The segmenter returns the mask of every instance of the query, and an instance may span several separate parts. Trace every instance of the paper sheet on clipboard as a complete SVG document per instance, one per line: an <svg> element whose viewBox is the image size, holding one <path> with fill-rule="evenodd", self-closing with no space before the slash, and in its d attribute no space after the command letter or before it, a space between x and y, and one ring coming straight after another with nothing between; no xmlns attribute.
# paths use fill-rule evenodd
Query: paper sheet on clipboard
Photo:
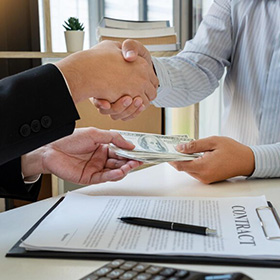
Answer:
<svg viewBox="0 0 280 280"><path fill-rule="evenodd" d="M92 196L74 193L69 193L61 203L35 230L21 245L28 250L41 250L79 252L99 252L136 254L200 256L212 256L229 258L234 257L256 259L264 259L280 260L280 240L267 240L262 228L255 208L268 205L264 196L252 197L218 198L196 197L152 197ZM137 216L207 226L218 231L217 237L205 236L144 227L125 224L117 219L122 216Z"/></svg>

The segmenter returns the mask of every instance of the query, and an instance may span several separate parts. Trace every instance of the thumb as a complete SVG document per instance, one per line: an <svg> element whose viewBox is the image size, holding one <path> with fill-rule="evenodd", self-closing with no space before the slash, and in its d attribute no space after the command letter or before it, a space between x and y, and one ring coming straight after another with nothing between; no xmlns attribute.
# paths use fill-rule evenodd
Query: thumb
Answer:
<svg viewBox="0 0 280 280"><path fill-rule="evenodd" d="M124 139L118 132L105 130L100 129L92 127L87 127L89 128L82 128L76 129L76 136L78 131L81 134L75 137L79 136L80 140L81 138L84 143L87 136L90 140L91 138L91 142L97 144L107 144L112 143L117 147L125 149L130 150L134 149L135 146L130 142Z"/></svg>
<svg viewBox="0 0 280 280"><path fill-rule="evenodd" d="M109 101L103 99L99 99L93 98L89 100L95 105L97 109L102 109L106 110L111 109L111 105Z"/></svg>
<svg viewBox="0 0 280 280"><path fill-rule="evenodd" d="M205 139L194 140L187 143L182 143L178 145L177 145L176 149L178 152L185 153L198 153L203 152L210 151L214 149L215 145L210 139L211 138L203 138Z"/></svg>
<svg viewBox="0 0 280 280"><path fill-rule="evenodd" d="M139 56L143 58L151 65L152 63L151 56L149 52L144 46L143 44L138 41L130 39L128 39L124 41L122 45L122 52L125 59L125 60L130 61L135 61L137 58Z"/></svg>
<svg viewBox="0 0 280 280"><path fill-rule="evenodd" d="M131 143L131 142L124 139L119 133L115 132L110 132L112 136L112 138L111 143L112 143L116 146L123 149L132 150L135 148L135 145Z"/></svg>
<svg viewBox="0 0 280 280"><path fill-rule="evenodd" d="M131 142L124 139L118 132L112 131L103 130L99 129L95 129L95 133L93 136L94 143L107 144L111 143L120 148L129 150L133 150L135 147Z"/></svg>
<svg viewBox="0 0 280 280"><path fill-rule="evenodd" d="M125 60L130 61L135 61L137 59L138 55L138 45L136 41L135 40L127 39L122 44L122 53Z"/></svg>

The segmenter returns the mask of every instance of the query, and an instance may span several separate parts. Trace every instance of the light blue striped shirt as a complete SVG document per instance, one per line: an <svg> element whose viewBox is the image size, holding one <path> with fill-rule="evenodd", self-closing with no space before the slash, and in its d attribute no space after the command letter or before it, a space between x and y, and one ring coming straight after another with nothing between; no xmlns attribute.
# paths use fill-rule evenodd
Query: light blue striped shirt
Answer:
<svg viewBox="0 0 280 280"><path fill-rule="evenodd" d="M184 107L198 102L211 94L218 85L219 80L227 68L227 73L224 85L224 112L222 127L222 134L230 137L242 143L250 146L255 156L255 170L252 177L280 177L280 0L215 0L200 26L194 39L186 43L184 50L174 57L170 58L153 58L154 65L160 82L160 86L157 97L153 104L160 107Z"/></svg>

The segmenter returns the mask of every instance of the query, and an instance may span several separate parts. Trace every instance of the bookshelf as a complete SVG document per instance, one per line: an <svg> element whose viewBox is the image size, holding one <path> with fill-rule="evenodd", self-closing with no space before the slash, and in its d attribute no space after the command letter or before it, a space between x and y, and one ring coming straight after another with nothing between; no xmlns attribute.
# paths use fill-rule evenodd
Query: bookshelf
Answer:
<svg viewBox="0 0 280 280"><path fill-rule="evenodd" d="M50 0L42 0L44 29L44 38L45 46L44 46L46 51L44 52L32 51L0 51L0 58L15 59L41 58L63 58L70 54L69 53L65 53L53 52L52 49L52 44L51 25L50 4Z"/></svg>

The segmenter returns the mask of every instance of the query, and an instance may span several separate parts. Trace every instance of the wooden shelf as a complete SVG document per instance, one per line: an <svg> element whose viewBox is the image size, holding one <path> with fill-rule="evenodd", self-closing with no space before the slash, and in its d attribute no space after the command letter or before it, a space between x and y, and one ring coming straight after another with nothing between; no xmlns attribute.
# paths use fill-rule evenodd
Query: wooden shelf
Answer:
<svg viewBox="0 0 280 280"><path fill-rule="evenodd" d="M26 51L0 51L0 58L41 58L63 58L71 54L72 53L62 52L44 52Z"/></svg>

